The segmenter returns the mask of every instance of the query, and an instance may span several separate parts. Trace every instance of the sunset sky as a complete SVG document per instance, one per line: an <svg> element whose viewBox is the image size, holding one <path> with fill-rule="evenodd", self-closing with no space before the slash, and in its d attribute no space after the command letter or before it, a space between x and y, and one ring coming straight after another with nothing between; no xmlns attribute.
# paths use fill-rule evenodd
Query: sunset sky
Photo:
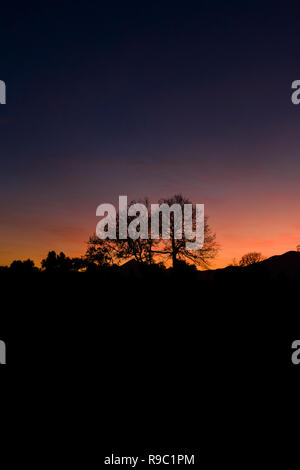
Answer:
<svg viewBox="0 0 300 470"><path fill-rule="evenodd" d="M291 82L300 78L299 44L300 14L283 2L215 2L208 1L188 2L165 1L155 2L44 2L26 2L16 10L9 6L1 6L0 77L7 85L7 105L0 105L0 265L9 264L12 260L31 258L37 263L51 249L75 256L84 254L86 241L96 228L96 207L103 202L116 203L119 195L126 194L130 200L148 196L152 202L181 192L196 203L203 203L221 250L213 266L222 267L249 251L259 251L268 256L295 249L300 242L300 107L291 103Z"/></svg>

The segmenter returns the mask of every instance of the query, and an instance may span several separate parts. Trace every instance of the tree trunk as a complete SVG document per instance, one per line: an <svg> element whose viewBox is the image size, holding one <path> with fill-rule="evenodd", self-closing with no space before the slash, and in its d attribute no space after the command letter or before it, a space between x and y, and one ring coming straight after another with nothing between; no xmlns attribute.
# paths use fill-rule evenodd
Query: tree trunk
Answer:
<svg viewBox="0 0 300 470"><path fill-rule="evenodd" d="M172 260L173 270L176 266L177 258L177 254L175 244L175 240L173 236L172 239Z"/></svg>

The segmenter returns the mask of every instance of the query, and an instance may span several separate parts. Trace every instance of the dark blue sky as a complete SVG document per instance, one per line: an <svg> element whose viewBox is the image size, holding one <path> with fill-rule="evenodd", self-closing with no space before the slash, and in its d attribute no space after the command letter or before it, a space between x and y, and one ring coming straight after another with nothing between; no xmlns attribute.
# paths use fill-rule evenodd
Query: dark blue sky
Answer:
<svg viewBox="0 0 300 470"><path fill-rule="evenodd" d="M290 82L300 78L299 62L300 10L283 2L150 2L29 2L2 7L0 39L0 79L7 83L7 105L0 107L1 213L1 236L0 259L7 262L16 257L41 257L50 247L76 254L95 227L95 208L99 203L115 201L122 192L136 198L148 195L154 199L182 191L197 202L204 202L223 246L224 264L238 246L238 250L255 248L277 251L286 246L280 238L287 234L288 243L294 243L298 227L299 136L300 108L292 105L290 99ZM244 220L243 214L250 211L250 218Z"/></svg>

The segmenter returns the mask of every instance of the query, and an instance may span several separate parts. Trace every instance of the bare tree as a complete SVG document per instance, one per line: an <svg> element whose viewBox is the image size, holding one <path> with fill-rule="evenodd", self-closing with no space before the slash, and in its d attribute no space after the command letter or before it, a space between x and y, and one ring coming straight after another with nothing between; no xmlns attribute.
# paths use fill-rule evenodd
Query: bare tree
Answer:
<svg viewBox="0 0 300 470"><path fill-rule="evenodd" d="M154 264L154 248L159 241L151 239L150 232L150 214L151 214L149 201L146 197L144 200L138 202L143 204L148 208L148 238L146 239L139 237L135 240L129 237L123 240L120 236L120 232L119 228L121 222L127 226L134 220L134 216L125 215L126 220L120 220L124 216L117 212L116 229L116 239L112 240L108 239L102 240L95 235L91 236L88 242L88 248L86 254L86 258L89 262L93 262L99 265L118 263L126 260L133 259L142 264ZM129 207L138 201L132 200L128 206Z"/></svg>
<svg viewBox="0 0 300 470"><path fill-rule="evenodd" d="M119 213L117 214L116 229L116 238L112 240L108 239L103 240L94 235L90 237L86 254L86 259L90 262L100 265L118 263L125 260L134 259L140 263L150 265L158 261L166 260L170 258L174 267L181 261L207 268L210 262L216 255L218 250L218 246L215 241L215 235L211 230L206 216L204 220L204 244L201 249L195 250L190 250L186 248L186 243L193 241L186 236L186 231L184 225L184 221L182 221L182 236L180 239L176 238L176 229L174 221L174 214L170 211L170 239L163 239L162 232L162 224L159 220L160 230L158 238L152 238L151 229L151 221L152 212L150 208L149 200L146 198L141 201L131 201L128 207L138 202L146 206L148 213L148 234L147 238L139 236L135 239L128 237L125 239L120 238L120 224L128 226L135 218L135 216L124 215ZM164 203L170 205L179 204L182 210L184 205L192 203L181 195L176 195L172 198L159 201L160 204ZM191 227L193 232L196 227L196 214L195 205L193 205Z"/></svg>
<svg viewBox="0 0 300 470"><path fill-rule="evenodd" d="M208 217L204 217L204 243L201 249L193 250L186 249L186 243L191 240L186 237L185 232L184 219L182 222L182 238L176 238L176 229L174 223L174 214L170 213L170 239L160 241L161 250L155 252L172 259L172 265L174 269L180 260L188 263L192 263L203 268L208 268L212 259L214 259L217 253L219 248L215 240L217 236L212 232L208 222ZM167 199L161 200L160 203L164 203L170 206L174 204L179 204L183 212L184 204L192 204L190 200L179 194ZM192 217L191 224L192 230L195 230L196 226L196 213L195 206L193 203Z"/></svg>
<svg viewBox="0 0 300 470"><path fill-rule="evenodd" d="M261 253L255 252L250 252L244 255L243 255L239 262L239 265L243 267L244 267L258 263L264 260L264 258Z"/></svg>
<svg viewBox="0 0 300 470"><path fill-rule="evenodd" d="M239 266L239 263L235 257L231 260L233 261L228 265L231 267L235 267Z"/></svg>
<svg viewBox="0 0 300 470"><path fill-rule="evenodd" d="M88 265L93 264L99 266L109 265L113 264L114 257L113 256L114 248L113 250L113 245L110 240L100 240L94 233L89 239L88 243L88 247L86 252L84 258Z"/></svg>

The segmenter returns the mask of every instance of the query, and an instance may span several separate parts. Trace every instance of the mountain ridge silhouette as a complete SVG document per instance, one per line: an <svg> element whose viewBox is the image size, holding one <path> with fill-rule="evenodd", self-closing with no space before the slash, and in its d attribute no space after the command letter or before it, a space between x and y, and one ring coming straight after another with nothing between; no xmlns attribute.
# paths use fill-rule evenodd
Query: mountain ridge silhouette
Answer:
<svg viewBox="0 0 300 470"><path fill-rule="evenodd" d="M275 255L254 264L247 266L230 266L213 270L198 271L197 276L198 280L214 280L220 277L236 277L240 275L240 277L250 277L254 278L256 276L272 280L279 280L283 279L290 280L296 280L300 279L300 252L294 251L289 251L280 255Z"/></svg>

